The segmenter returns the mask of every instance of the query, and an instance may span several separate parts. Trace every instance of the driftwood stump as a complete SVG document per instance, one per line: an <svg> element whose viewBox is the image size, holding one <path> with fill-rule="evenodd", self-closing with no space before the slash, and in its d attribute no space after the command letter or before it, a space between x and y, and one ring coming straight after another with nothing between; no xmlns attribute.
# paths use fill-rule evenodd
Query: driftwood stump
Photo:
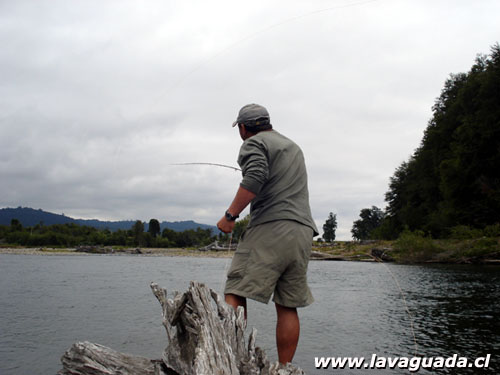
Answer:
<svg viewBox="0 0 500 375"><path fill-rule="evenodd" d="M61 361L64 368L57 373L61 375L95 375L112 374L129 375L136 374L153 375L174 374L165 368L161 360L151 360L143 357L120 353L107 347L85 341L76 343L62 356Z"/></svg>
<svg viewBox="0 0 500 375"><path fill-rule="evenodd" d="M187 291L181 294L176 292L173 299L168 299L166 290L152 282L151 289L162 306L163 324L166 330L169 342L161 360L153 360L142 357L120 353L100 345L87 342L76 342L61 358L63 368L57 375L98 375L111 374L130 375L134 374L171 375L304 375L304 371L289 364L283 366L276 363L270 364L264 351L255 346L256 330L253 329L246 343L244 331L246 327L243 308L239 308L237 312L230 306L226 304L218 294L201 283L191 282Z"/></svg>

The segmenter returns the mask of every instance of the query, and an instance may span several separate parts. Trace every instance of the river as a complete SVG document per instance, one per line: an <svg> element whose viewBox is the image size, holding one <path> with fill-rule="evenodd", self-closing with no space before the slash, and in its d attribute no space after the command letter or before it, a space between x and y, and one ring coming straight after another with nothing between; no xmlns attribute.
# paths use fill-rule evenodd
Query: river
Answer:
<svg viewBox="0 0 500 375"><path fill-rule="evenodd" d="M299 310L301 321L301 336L294 362L309 374L400 374L409 372L399 369L389 370L315 369L315 357L328 356L412 356L416 351L419 356L451 356L455 354L472 359L491 354L489 369L462 369L420 370L417 374L499 374L500 367L500 267L446 265L418 266L356 262L311 261L309 269L309 281L316 301L313 305ZM222 258L164 257L103 255L79 256L58 255L48 256L0 254L0 375L54 374L61 368L60 357L75 341L86 340L108 346L119 351L160 359L163 348L167 345L165 332L161 322L161 308L148 287L153 280L169 291L185 291L191 279L203 282L219 292L222 288L223 276L229 260ZM275 312L272 304L266 305L250 301L248 326L258 328L257 344L265 349L271 360L277 359L274 341Z"/></svg>

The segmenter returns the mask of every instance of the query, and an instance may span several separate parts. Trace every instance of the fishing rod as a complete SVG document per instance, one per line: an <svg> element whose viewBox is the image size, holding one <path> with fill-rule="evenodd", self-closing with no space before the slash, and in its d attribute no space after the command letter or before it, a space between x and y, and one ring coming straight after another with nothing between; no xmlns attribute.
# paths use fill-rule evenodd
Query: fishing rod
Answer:
<svg viewBox="0 0 500 375"><path fill-rule="evenodd" d="M204 165L222 167L231 169L235 171L241 171L241 169L236 167L223 164L216 163L200 162L189 162L187 163L173 163L168 165L172 165L182 166L187 165Z"/></svg>
<svg viewBox="0 0 500 375"><path fill-rule="evenodd" d="M241 171L241 169L236 167L218 163L200 162L188 162L184 163L173 163L169 165L181 166L192 165L201 165L221 167L231 169L235 171ZM220 287L222 294L224 290L224 284L228 270L229 262L230 256L229 258L232 243L233 239L233 232L230 232L229 244L226 257L227 257L225 263L224 272L222 275L222 279Z"/></svg>

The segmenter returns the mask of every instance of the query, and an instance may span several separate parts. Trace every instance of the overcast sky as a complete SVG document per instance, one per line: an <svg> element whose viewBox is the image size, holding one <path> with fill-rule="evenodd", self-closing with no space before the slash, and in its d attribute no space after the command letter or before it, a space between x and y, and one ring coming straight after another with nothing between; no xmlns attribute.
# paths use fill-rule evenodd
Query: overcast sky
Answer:
<svg viewBox="0 0 500 375"><path fill-rule="evenodd" d="M220 1L136 1L0 0L0 207L29 206L80 218L111 220L191 220L214 225L231 202L241 177L238 171L210 166L172 166L184 162L209 162L235 165L241 141L236 129L230 127L242 105L255 102L268 108L275 129L296 141L304 151L308 170L311 207L314 219L320 229L331 211L338 215L337 238L347 240L361 209L374 205L385 208L384 195L394 170L414 152L432 115L431 108L449 74L468 71L478 53L487 53L500 38L499 0L416 0Z"/></svg>

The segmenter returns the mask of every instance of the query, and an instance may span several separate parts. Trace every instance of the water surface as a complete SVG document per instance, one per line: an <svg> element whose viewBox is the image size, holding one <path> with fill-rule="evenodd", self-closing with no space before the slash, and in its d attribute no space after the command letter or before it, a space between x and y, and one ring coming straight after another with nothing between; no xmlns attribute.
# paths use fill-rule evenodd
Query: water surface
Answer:
<svg viewBox="0 0 500 375"><path fill-rule="evenodd" d="M472 266L411 266L370 263L312 261L309 270L309 279L316 303L299 311L301 319L301 336L294 362L310 374L342 373L347 374L402 374L402 370L315 370L314 356L371 356L373 352L380 356L410 356L414 354L429 356L450 356L454 354L471 358L492 354L489 370L449 370L431 371L440 374L497 374L500 351L500 267ZM153 280L169 291L186 289L191 279L203 282L218 291L222 290L223 274L230 260L218 258L162 257L96 255L90 256L48 256L0 254L0 375L54 374L61 368L59 357L76 341L89 340L120 351L159 359L167 341L161 321L161 308L148 287ZM266 305L250 301L248 326L258 328L257 342L273 361L277 358L274 341L275 312L273 304ZM412 316L418 349L415 348L410 318L400 291L405 292L406 302ZM422 369L418 374L431 374Z"/></svg>

